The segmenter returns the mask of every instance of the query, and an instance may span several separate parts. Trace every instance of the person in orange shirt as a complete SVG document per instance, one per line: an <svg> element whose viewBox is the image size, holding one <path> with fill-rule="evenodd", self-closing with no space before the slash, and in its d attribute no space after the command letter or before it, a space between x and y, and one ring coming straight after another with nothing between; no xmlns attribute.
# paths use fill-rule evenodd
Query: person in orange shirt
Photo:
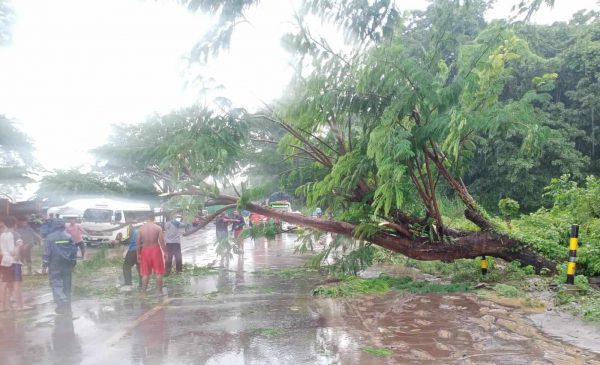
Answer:
<svg viewBox="0 0 600 365"><path fill-rule="evenodd" d="M73 241L76 245L81 251L81 258L84 259L85 257L85 245L83 241L83 236L86 232L83 229L80 224L77 223L77 219L74 217L70 218L70 223L66 227L66 232L72 236Z"/></svg>

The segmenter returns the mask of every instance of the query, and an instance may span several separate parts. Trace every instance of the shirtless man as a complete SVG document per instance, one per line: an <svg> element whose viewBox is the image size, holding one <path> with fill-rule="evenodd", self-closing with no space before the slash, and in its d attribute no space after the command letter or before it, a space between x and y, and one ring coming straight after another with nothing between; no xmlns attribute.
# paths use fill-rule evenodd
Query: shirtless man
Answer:
<svg viewBox="0 0 600 365"><path fill-rule="evenodd" d="M162 294L163 278L165 270L166 247L163 234L162 228L154 223L154 216L149 216L144 224L138 230L138 234L136 242L137 259L140 264L140 273L142 277L142 286L141 291L145 292L147 288L150 276L153 272L156 276L157 293Z"/></svg>

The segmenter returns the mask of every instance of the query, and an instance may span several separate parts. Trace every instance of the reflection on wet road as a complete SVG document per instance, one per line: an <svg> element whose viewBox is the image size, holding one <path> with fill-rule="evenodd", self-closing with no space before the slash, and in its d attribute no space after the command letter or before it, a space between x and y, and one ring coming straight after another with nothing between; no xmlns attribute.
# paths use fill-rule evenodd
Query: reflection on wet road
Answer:
<svg viewBox="0 0 600 365"><path fill-rule="evenodd" d="M246 252L242 260L234 257L229 264L212 275L191 278L191 285L170 288L168 297L140 297L136 294L123 294L116 299L76 300L73 304L74 318L55 316L50 298L43 294L35 302L35 310L15 317L0 316L0 363L4 365L22 364L352 364L440 363L447 364L600 364L596 355L544 336L519 312L493 303L479 300L472 294L459 295L390 293L386 295L348 299L318 299L310 296L310 291L321 278L315 275L293 280L279 275L259 274L262 269L301 266L307 258L293 254L295 236L284 234L274 240L246 240ZM214 228L208 228L183 241L184 262L199 265L218 265L214 247ZM393 355L379 358L362 350L367 347L392 349Z"/></svg>

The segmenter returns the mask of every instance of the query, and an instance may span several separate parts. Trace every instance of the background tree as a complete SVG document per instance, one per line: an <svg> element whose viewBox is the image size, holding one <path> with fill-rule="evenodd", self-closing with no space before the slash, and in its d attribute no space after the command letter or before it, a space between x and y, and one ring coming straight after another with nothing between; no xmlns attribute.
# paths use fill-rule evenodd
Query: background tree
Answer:
<svg viewBox="0 0 600 365"><path fill-rule="evenodd" d="M277 107L252 116L237 110L227 116L206 113L206 117L180 118L169 128L160 128L172 115L162 116L160 121L140 126L140 135L126 144L131 156L140 156L155 164L172 182L171 196L192 195L204 197L207 204L237 204L255 212L285 219L291 222L364 240L417 259L450 259L488 255L553 269L554 264L537 255L531 245L503 232L476 201L463 181L478 148L501 133L520 137L513 142L523 154L539 155L553 128L542 124L534 107L549 100L555 75L542 73L513 98L502 98L513 63L532 54L526 42L514 32L511 25L503 22L485 23L483 15L489 4L483 1L436 1L424 12L414 12L402 22L391 1L376 1L366 6L353 1L325 2L311 1L303 12L298 14L298 33L287 36L285 41L298 57L299 71L286 97ZM309 204L336 210L338 220L328 221L276 212L251 202L252 192L242 192L239 196L225 195L207 183L211 179L229 179L245 168L240 163L249 146L246 140L248 121L257 119L270 122L286 131L279 141L279 149L285 156L309 160L326 173L298 189L307 196ZM316 13L343 28L348 44L340 50L334 49L326 39L312 33L304 21L304 15ZM478 229L473 231L459 230L446 224L440 195L456 196L465 205L465 217ZM146 143L135 146L145 135L154 136Z"/></svg>
<svg viewBox="0 0 600 365"><path fill-rule="evenodd" d="M70 170L56 170L52 174L46 175L40 180L40 184L36 192L36 198L44 200L46 206L56 206L64 204L71 200L79 198L94 197L131 196L132 191L127 189L124 185L116 181L110 181L100 174L94 173L82 173L75 169Z"/></svg>
<svg viewBox="0 0 600 365"><path fill-rule="evenodd" d="M33 170L33 147L28 137L15 126L14 122L3 115L0 115L0 191L10 196L16 193L18 189L28 182L31 182L30 174Z"/></svg>

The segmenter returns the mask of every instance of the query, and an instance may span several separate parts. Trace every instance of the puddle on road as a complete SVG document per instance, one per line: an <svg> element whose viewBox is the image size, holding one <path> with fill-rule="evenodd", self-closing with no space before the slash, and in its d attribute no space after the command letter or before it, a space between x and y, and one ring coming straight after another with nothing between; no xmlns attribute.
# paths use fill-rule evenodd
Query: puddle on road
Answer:
<svg viewBox="0 0 600 365"><path fill-rule="evenodd" d="M265 274L264 269L298 267L307 259L293 254L294 236L287 234L269 242L265 240L246 241L246 253L243 260L233 260L216 274L191 278L184 291L171 288L171 297L161 306L161 298L149 297L143 300L134 295L123 296L111 301L81 300L74 304L75 319L62 324L57 316L48 315L49 304L37 313L28 314L25 321L0 320L0 356L3 365L43 363L70 364L382 364L599 364L599 356L545 336L519 311L480 299L471 294L407 294L392 292L385 295L339 299L315 298L310 295L311 290L322 278L312 274L300 279L290 279L272 272ZM208 229L184 241L184 261L198 265L214 263L214 230ZM379 357L364 350L379 351L390 350L389 355Z"/></svg>
<svg viewBox="0 0 600 365"><path fill-rule="evenodd" d="M549 312L539 313L530 315L531 320L541 329L546 333L555 338L563 340L571 344L587 349L596 353L600 354L600 326L591 323L587 323L569 314L551 311Z"/></svg>

